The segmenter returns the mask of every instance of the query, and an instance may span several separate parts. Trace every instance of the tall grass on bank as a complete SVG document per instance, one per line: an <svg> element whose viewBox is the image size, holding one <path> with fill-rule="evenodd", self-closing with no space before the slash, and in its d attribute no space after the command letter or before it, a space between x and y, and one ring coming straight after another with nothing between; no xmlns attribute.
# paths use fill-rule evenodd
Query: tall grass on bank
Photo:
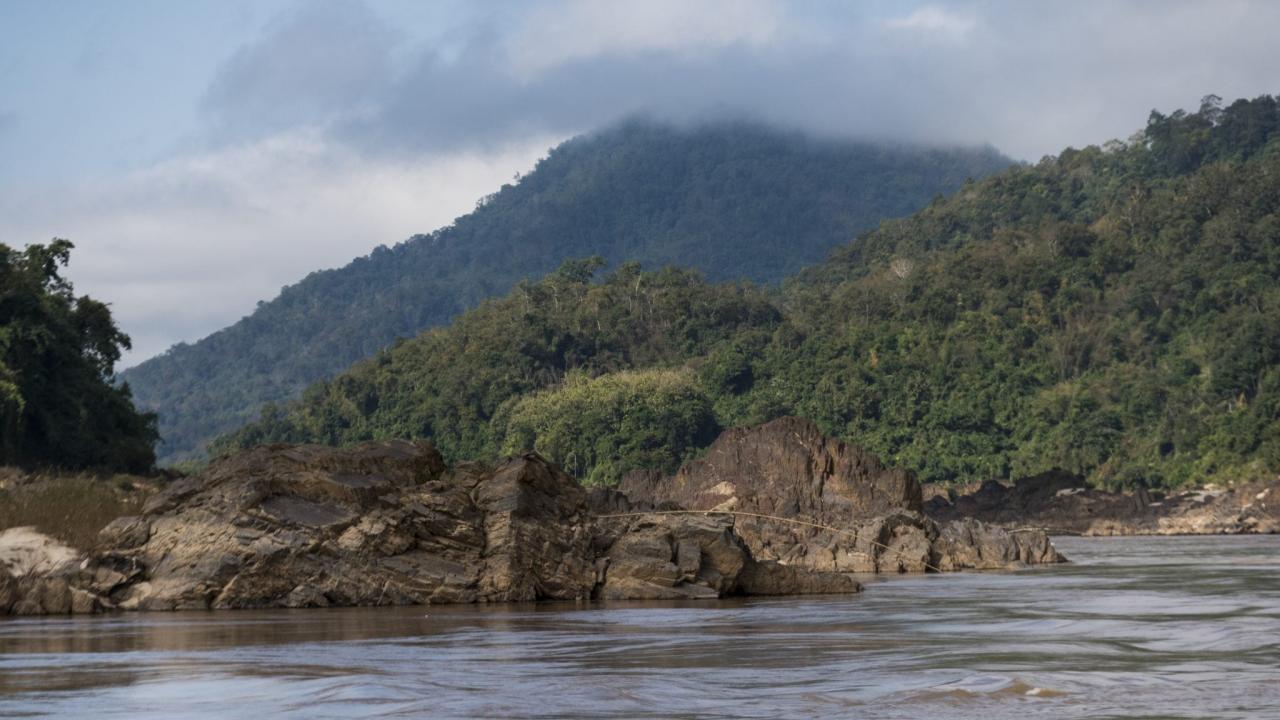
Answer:
<svg viewBox="0 0 1280 720"><path fill-rule="evenodd" d="M32 526L78 549L87 550L94 546L98 533L106 524L119 517L138 513L153 489L145 481L129 476L104 478L87 475L54 475L7 481L0 489L0 531L11 527Z"/></svg>

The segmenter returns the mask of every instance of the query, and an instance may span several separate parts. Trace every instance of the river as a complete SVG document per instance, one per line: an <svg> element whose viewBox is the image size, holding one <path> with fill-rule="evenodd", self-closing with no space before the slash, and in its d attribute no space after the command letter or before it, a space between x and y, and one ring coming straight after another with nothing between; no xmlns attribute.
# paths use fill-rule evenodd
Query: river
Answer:
<svg viewBox="0 0 1280 720"><path fill-rule="evenodd" d="M1055 539L1072 564L999 573L964 573L870 579L862 595L664 604L467 606L119 615L91 618L21 619L0 622L0 717L155 718L575 717L798 718L1280 718L1280 536L1249 537Z"/></svg>

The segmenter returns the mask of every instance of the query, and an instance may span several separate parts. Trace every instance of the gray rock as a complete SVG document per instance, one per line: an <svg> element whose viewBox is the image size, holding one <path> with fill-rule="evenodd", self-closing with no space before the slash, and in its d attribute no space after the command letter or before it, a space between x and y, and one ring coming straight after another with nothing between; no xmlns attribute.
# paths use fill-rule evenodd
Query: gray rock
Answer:
<svg viewBox="0 0 1280 720"><path fill-rule="evenodd" d="M915 479L856 448L821 437L810 423L789 419L758 428L728 431L705 458L685 467L671 479L635 475L624 485L635 497L615 491L589 491L536 453L509 458L493 467L467 462L449 470L431 445L404 441L375 442L342 449L313 446L269 445L215 461L200 475L179 480L148 502L141 516L116 520L100 533L101 550L75 562L45 563L59 572L0 575L0 611L21 614L91 612L107 608L146 610L265 608L530 601L712 598L738 594L849 593L861 589L848 573L922 571L1052 561L1058 558L1043 533L1011 533L973 521L942 527L920 513L921 493ZM610 517L655 508L697 511Z"/></svg>
<svg viewBox="0 0 1280 720"><path fill-rule="evenodd" d="M623 495L598 494L591 497L603 513L667 508L736 513L734 529L755 559L818 572L854 573L917 572L985 567L977 548L964 543L983 542L988 556L1000 554L1029 563L1062 561L1043 532L1013 534L999 528L985 528L976 535L954 534L944 539L937 523L923 514L922 486L908 472L885 467L878 458L858 448L823 436L812 422L785 417L757 427L727 430L700 459L687 464L670 478L651 472L631 473L620 486ZM945 496L935 488L931 494L935 498ZM934 560L947 557L946 568Z"/></svg>
<svg viewBox="0 0 1280 720"><path fill-rule="evenodd" d="M145 544L150 537L150 524L146 519L136 516L124 516L116 519L107 524L99 533L99 546L117 549L133 549Z"/></svg>
<svg viewBox="0 0 1280 720"><path fill-rule="evenodd" d="M926 504L926 513L940 522L971 519L1012 529L1037 528L1056 534L1079 535L1152 535L1280 533L1280 480L1248 482L1226 487L1208 487L1169 492L1141 489L1113 493L1088 486L1083 478L1060 471L1051 471L1009 484L993 481L957 492L953 500L936 496Z"/></svg>

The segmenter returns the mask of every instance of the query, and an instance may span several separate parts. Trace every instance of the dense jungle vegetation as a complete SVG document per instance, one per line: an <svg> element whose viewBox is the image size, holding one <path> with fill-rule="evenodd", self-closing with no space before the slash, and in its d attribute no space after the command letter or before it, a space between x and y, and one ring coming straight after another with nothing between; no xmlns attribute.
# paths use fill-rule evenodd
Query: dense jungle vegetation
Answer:
<svg viewBox="0 0 1280 720"><path fill-rule="evenodd" d="M461 316L451 325L402 342L282 406L269 406L258 421L218 441L221 451L273 439L341 443L391 436L430 437L450 459L483 457L527 447L539 449L592 482L611 483L633 467L672 468L728 426L796 413L915 472L925 481L961 481L1020 476L1060 466L1106 486L1170 486L1280 472L1280 111L1270 95L1224 106L1211 95L1196 112L1152 113L1145 129L1128 141L1076 149L972 183L905 219L886 222L773 290L740 283L714 285L689 270L644 271L631 263L595 279L602 261L578 261Z"/></svg>
<svg viewBox="0 0 1280 720"><path fill-rule="evenodd" d="M533 171L480 201L474 211L445 228L372 253L340 269L313 273L234 325L191 345L182 344L124 373L141 407L158 412L162 461L198 457L209 440L256 417L264 403L287 401L314 381L331 376L401 338L444 323L487 298L505 294L522 278L543 276L567 258L601 256L612 266L634 259L650 269L670 264L701 269L711 280L777 282L888 217L908 215L939 194L953 192L967 178L984 177L1012 163L993 149L937 149L817 139L750 124L726 122L683 128L633 120L606 131L573 139L554 149Z"/></svg>
<svg viewBox="0 0 1280 720"><path fill-rule="evenodd" d="M72 284L61 275L61 270L69 261L73 244L60 238L46 244L30 244L21 251L0 243L0 465L142 472L154 466L155 417L135 410L128 386L112 385L113 368L130 339L118 329L106 305L87 296L75 297Z"/></svg>

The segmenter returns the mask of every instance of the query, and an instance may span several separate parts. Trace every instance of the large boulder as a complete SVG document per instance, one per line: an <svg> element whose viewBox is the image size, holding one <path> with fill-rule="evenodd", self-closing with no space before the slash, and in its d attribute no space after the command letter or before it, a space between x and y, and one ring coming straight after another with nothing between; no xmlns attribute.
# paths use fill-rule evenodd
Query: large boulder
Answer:
<svg viewBox="0 0 1280 720"><path fill-rule="evenodd" d="M101 602L96 594L81 587L84 579L82 570L85 559L81 553L59 541L30 527L18 527L0 531L0 615L39 615L95 612L101 608Z"/></svg>
<svg viewBox="0 0 1280 720"><path fill-rule="evenodd" d="M62 574L72 569L84 559L81 553L56 539L40 532L35 527L15 527L0 531L0 569L6 570L14 576Z"/></svg>
<svg viewBox="0 0 1280 720"><path fill-rule="evenodd" d="M1043 531L1032 529L1009 530L970 519L942 524L933 546L932 562L941 570L946 571L966 568L983 569L1002 569L1011 565L1055 563L1064 561Z"/></svg>
<svg viewBox="0 0 1280 720"><path fill-rule="evenodd" d="M786 566L773 561L756 559L735 530L732 518L689 515L639 515L618 519L606 533L610 536L599 562L602 583L597 596L601 599L654 599L715 598L733 594L756 595L851 593L861 590L859 584L843 574Z"/></svg>

